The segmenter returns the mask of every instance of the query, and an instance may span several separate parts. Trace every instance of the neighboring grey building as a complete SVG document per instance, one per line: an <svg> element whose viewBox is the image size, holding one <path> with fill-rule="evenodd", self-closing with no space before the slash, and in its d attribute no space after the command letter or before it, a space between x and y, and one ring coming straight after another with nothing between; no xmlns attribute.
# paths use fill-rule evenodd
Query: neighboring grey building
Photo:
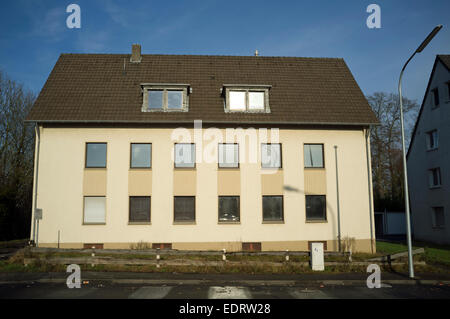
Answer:
<svg viewBox="0 0 450 319"><path fill-rule="evenodd" d="M450 244L450 55L437 55L415 126L412 136L407 159L413 231L416 240L420 240L444 244Z"/></svg>

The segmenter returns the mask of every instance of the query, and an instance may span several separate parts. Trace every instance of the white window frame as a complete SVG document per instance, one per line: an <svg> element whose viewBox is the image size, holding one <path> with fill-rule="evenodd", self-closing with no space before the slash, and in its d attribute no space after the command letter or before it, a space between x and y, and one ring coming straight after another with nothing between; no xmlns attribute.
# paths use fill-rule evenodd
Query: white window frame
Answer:
<svg viewBox="0 0 450 319"><path fill-rule="evenodd" d="M143 97L143 102L141 110L143 112L188 112L189 108L189 94L191 93L190 84L146 84L141 84ZM163 92L163 99L162 108L149 108L149 91L153 90L157 91L162 90ZM178 109L168 107L168 91L182 91L182 107Z"/></svg>
<svg viewBox="0 0 450 319"><path fill-rule="evenodd" d="M249 86L239 85L224 85L225 89L225 93L224 110L227 113L241 112L248 113L270 113L269 98L269 90L271 86L267 85L253 85ZM230 91L245 92L245 109L239 109L233 110L230 106ZM259 92L264 93L264 107L261 109L250 109L249 100L249 92Z"/></svg>

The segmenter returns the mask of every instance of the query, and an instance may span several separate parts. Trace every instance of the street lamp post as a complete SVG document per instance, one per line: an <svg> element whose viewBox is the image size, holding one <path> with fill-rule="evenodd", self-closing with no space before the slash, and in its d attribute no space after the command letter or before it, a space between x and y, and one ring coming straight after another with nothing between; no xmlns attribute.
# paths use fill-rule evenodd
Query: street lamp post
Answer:
<svg viewBox="0 0 450 319"><path fill-rule="evenodd" d="M404 189L405 207L406 219L407 235L408 253L409 275L410 278L414 278L414 272L412 250L411 236L410 213L409 200L408 185L406 160L404 128L403 109L402 97L401 82L404 70L416 53L420 53L440 30L442 27L442 25L437 25L432 31L416 50L407 61L403 67L401 71L399 79L398 88L400 107L401 134L402 142L403 167L404 175Z"/></svg>

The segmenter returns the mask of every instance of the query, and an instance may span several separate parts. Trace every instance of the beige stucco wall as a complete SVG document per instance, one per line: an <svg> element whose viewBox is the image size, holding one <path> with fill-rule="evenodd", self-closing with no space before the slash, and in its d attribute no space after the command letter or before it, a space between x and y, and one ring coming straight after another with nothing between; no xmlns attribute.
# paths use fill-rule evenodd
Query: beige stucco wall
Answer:
<svg viewBox="0 0 450 319"><path fill-rule="evenodd" d="M282 145L283 169L272 175L262 176L268 172L261 169L260 157L256 155L256 162L241 161L239 169L219 169L216 162L197 162L195 170L175 170L173 163L173 148L172 129L148 128L58 128L46 127L41 130L37 207L43 209L43 218L40 223L39 241L42 246L56 246L59 230L61 246L76 246L85 243L105 243L105 248L124 247L140 241L151 243L173 243L173 248L185 248L206 247L238 249L241 242L262 242L263 250L294 249L304 250L308 241L335 241L337 237L337 211L334 145L338 146L342 238L349 237L356 241L353 250L369 251L370 245L370 222L368 181L364 131L357 130L279 129L279 141ZM94 178L86 186L85 153L85 143L92 140L108 142L106 178L100 179L106 181L106 225L82 225L83 198L86 189L98 189ZM327 222L317 223L305 223L305 172L303 168L303 143L324 143L325 169L319 187L326 187L327 203ZM173 199L174 193L196 195L196 223L187 225L173 225ZM128 197L132 195L151 195L151 225L128 225ZM275 193L282 192L284 203L284 223L268 224L262 221L262 195ZM152 170L134 172L130 171L130 143L143 141L152 142ZM241 222L237 224L218 224L218 195L240 195L240 206ZM240 159L249 151L240 141ZM329 249L336 249L334 245L329 244Z"/></svg>
<svg viewBox="0 0 450 319"><path fill-rule="evenodd" d="M86 168L83 173L83 194L86 196L106 196L107 179L107 169L99 168L100 169Z"/></svg>
<svg viewBox="0 0 450 319"><path fill-rule="evenodd" d="M327 193L326 178L326 169L318 168L306 168L304 171L305 183L304 188L305 186L305 194L310 195L322 195Z"/></svg>
<svg viewBox="0 0 450 319"><path fill-rule="evenodd" d="M152 171L149 169L130 169L128 173L128 192L129 196L150 196L152 193Z"/></svg>

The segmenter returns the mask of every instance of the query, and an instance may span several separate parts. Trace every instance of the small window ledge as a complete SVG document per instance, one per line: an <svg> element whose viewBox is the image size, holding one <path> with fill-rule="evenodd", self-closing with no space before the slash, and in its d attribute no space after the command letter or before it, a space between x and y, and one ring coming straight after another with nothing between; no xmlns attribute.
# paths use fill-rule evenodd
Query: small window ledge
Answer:
<svg viewBox="0 0 450 319"><path fill-rule="evenodd" d="M96 226L101 225L99 226L103 225L106 225L106 222L102 223L89 223L83 222L82 225L90 226L93 225L98 225Z"/></svg>
<svg viewBox="0 0 450 319"><path fill-rule="evenodd" d="M436 185L434 186L430 186L429 189L438 189L442 187L442 185Z"/></svg>
<svg viewBox="0 0 450 319"><path fill-rule="evenodd" d="M173 225L196 225L196 224L195 220L194 222L186 221L175 221L174 220Z"/></svg>
<svg viewBox="0 0 450 319"><path fill-rule="evenodd" d="M328 223L328 221L326 220L307 220L304 222L309 223Z"/></svg>
<svg viewBox="0 0 450 319"><path fill-rule="evenodd" d="M128 225L151 225L151 222L128 222Z"/></svg>
<svg viewBox="0 0 450 319"><path fill-rule="evenodd" d="M283 220L278 220L270 221L264 220L263 219L262 224L285 224L285 221Z"/></svg>
<svg viewBox="0 0 450 319"><path fill-rule="evenodd" d="M239 221L218 221L218 224L221 225L239 225L242 223Z"/></svg>

